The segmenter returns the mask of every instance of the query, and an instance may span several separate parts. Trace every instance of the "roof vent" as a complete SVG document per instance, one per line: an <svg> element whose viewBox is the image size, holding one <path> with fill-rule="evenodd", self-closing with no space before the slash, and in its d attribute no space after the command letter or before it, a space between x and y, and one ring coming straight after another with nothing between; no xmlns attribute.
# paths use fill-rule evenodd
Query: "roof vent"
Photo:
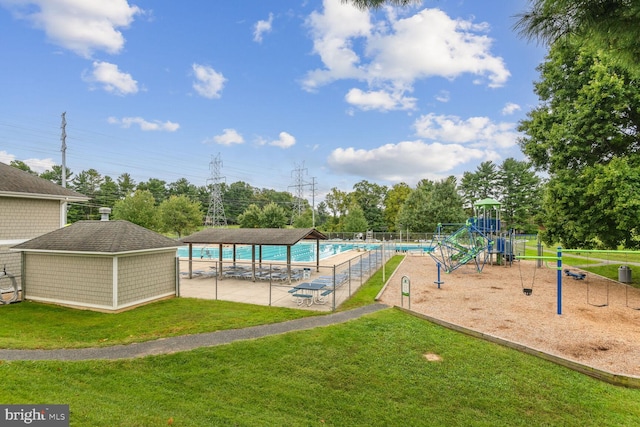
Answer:
<svg viewBox="0 0 640 427"><path fill-rule="evenodd" d="M109 216L111 212L111 209L107 207L101 207L100 209L99 207L99 212L101 215L101 221L109 221Z"/></svg>

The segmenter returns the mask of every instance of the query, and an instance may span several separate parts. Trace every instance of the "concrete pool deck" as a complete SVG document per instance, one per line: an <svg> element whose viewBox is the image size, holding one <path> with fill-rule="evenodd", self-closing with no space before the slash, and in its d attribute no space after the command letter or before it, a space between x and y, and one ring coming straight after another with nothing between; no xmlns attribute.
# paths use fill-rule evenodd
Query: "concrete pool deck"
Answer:
<svg viewBox="0 0 640 427"><path fill-rule="evenodd" d="M180 296L190 298L213 299L253 304L328 312L332 310L335 301L336 308L359 288L366 278L352 277L350 281L344 284L328 297L325 304L299 305L289 292L292 286L298 283L311 281L320 276L333 276L334 266L337 273L348 269L350 259L354 264L365 253L355 250L351 250L329 257L320 261L320 271L316 271L316 262L292 264L292 268L302 268L306 267L311 269L310 277L289 284L285 282L254 281L245 279L218 278L206 275L216 264L216 260L193 260L193 270L201 270L206 273L190 278L180 277ZM188 259L180 258L180 272L188 272ZM262 266L281 266L287 263L275 261L265 261ZM250 262L237 260L239 264L250 265ZM226 265L231 262L225 259Z"/></svg>

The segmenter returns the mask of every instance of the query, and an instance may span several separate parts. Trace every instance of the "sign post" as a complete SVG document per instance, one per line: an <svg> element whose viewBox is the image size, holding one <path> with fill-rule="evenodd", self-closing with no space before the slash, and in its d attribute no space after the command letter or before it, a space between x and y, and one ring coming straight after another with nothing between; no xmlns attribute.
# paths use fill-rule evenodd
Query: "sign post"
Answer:
<svg viewBox="0 0 640 427"><path fill-rule="evenodd" d="M408 276L403 276L401 280L401 304L403 308L404 306L404 297L406 296L408 299L408 307L409 311L411 309L410 304L410 280Z"/></svg>

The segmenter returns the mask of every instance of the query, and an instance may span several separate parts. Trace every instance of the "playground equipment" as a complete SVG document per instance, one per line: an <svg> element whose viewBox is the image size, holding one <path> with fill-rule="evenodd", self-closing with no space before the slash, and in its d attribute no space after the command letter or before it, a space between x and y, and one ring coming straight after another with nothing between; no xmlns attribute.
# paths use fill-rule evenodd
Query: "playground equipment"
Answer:
<svg viewBox="0 0 640 427"><path fill-rule="evenodd" d="M489 239L474 225L472 221L468 221L467 223L452 234L442 238L438 235L435 236L432 245L433 249L429 254L436 262L440 264L445 272L449 273L465 265L471 261L475 263L478 273L482 270L488 258Z"/></svg>
<svg viewBox="0 0 640 427"><path fill-rule="evenodd" d="M443 235L443 225L439 224L431 245L433 249L430 253L431 257L442 266L445 272L449 273L473 261L478 272L481 272L487 261L492 261L492 256L496 255L497 264L501 264L503 259L507 262L514 262L514 249L513 233L501 233L500 218L500 209L501 203L493 199L487 198L474 203L474 210L475 216L451 234Z"/></svg>
<svg viewBox="0 0 640 427"><path fill-rule="evenodd" d="M441 286L442 283L443 285L444 281L441 281L441 265L438 261L437 263L437 281L434 281L435 285L436 283L439 290Z"/></svg>
<svg viewBox="0 0 640 427"><path fill-rule="evenodd" d="M10 304L16 302L18 302L19 292L15 276L11 274L6 271L6 264L0 274L0 305ZM10 294L8 299L5 298L5 294Z"/></svg>
<svg viewBox="0 0 640 427"><path fill-rule="evenodd" d="M564 270L564 271L567 276L571 277L575 280L584 280L586 276L586 273L580 273L572 272L571 270L567 269Z"/></svg>

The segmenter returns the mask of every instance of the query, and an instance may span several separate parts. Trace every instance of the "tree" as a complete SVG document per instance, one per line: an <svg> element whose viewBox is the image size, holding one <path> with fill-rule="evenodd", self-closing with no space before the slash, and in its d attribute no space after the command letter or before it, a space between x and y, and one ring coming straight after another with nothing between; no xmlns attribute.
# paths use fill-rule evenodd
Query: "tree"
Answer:
<svg viewBox="0 0 640 427"><path fill-rule="evenodd" d="M118 190L118 194L121 199L131 195L135 192L136 186L135 181L131 177L130 173L123 173L117 178Z"/></svg>
<svg viewBox="0 0 640 427"><path fill-rule="evenodd" d="M241 181L231 183L222 195L226 218L231 223L239 223L239 215L243 213L248 208L250 204L255 203L254 196L255 189L250 185Z"/></svg>
<svg viewBox="0 0 640 427"><path fill-rule="evenodd" d="M53 165L51 170L49 169L39 175L41 178L46 179L59 185L62 185L62 165ZM65 179L66 177L67 182L71 182L73 174L69 168L66 168L66 174Z"/></svg>
<svg viewBox="0 0 640 427"><path fill-rule="evenodd" d="M519 140L523 152L529 156L535 166L552 174L565 169L579 170L587 166L608 161L617 156L622 156L639 151L638 127L640 123L640 80L634 79L618 67L613 66L600 56L595 56L575 45L559 44L552 47L545 62L539 68L542 78L535 86L535 91L541 100L541 105L527 114L528 118L520 123L519 130L527 135Z"/></svg>
<svg viewBox="0 0 640 427"><path fill-rule="evenodd" d="M515 28L523 36L529 39L537 39L551 46L559 42L574 41L578 40L593 52L607 52L614 62L640 77L640 47L637 42L640 38L640 3L636 1L622 0L532 0L530 9L519 15Z"/></svg>
<svg viewBox="0 0 640 427"><path fill-rule="evenodd" d="M313 225L313 213L311 208L306 208L302 213L302 214L296 217L293 224L292 224L294 228L311 228Z"/></svg>
<svg viewBox="0 0 640 427"><path fill-rule="evenodd" d="M403 204L398 216L398 229L426 233L435 231L439 223L462 223L468 218L462 206L462 200L457 191L457 183L455 177L451 176L436 183L428 180L421 180Z"/></svg>
<svg viewBox="0 0 640 427"><path fill-rule="evenodd" d="M179 238L184 234L189 234L198 228L203 222L200 206L199 202L191 201L187 196L181 195L179 196L172 196L162 202L158 207L161 227L163 231L171 232L175 232Z"/></svg>
<svg viewBox="0 0 640 427"><path fill-rule="evenodd" d="M251 204L242 214L238 215L237 220L241 228L261 228L262 224L262 210L255 204Z"/></svg>
<svg viewBox="0 0 640 427"><path fill-rule="evenodd" d="M398 214L396 228L398 230L408 230L416 232L433 232L435 228L432 225L432 221L428 219L429 212L429 205L433 188L433 182L427 180L423 180L418 183L415 189L413 189L404 202L401 207Z"/></svg>
<svg viewBox="0 0 640 427"><path fill-rule="evenodd" d="M184 195L195 201L198 199L198 191L196 186L192 184L185 178L181 178L173 182L168 185L167 193L169 196L174 195Z"/></svg>
<svg viewBox="0 0 640 427"><path fill-rule="evenodd" d="M370 230L379 231L385 231L387 227L384 220L384 214L383 210L384 204L384 199L387 192L387 187L379 185L375 183L370 183L364 179L353 186L354 191L350 195L351 202L355 201L361 207Z"/></svg>
<svg viewBox="0 0 640 427"><path fill-rule="evenodd" d="M25 162L18 160L13 160L10 162L10 166L12 166L16 168L29 173L37 176L37 173L30 168Z"/></svg>
<svg viewBox="0 0 640 427"><path fill-rule="evenodd" d="M396 231L397 229L396 225L399 212L403 204L411 192L411 188L406 183L402 182L392 186L392 187L386 194L384 198L384 218L387 225L387 230L392 231Z"/></svg>
<svg viewBox="0 0 640 427"><path fill-rule="evenodd" d="M365 232L370 228L365 217L364 212L358 204L354 202L349 207L349 211L345 216L342 223L342 231L347 232Z"/></svg>
<svg viewBox="0 0 640 427"><path fill-rule="evenodd" d="M103 178L97 170L93 169L82 171L82 172L75 176L71 183L73 189L78 192L90 198L89 202L85 204L71 204L69 209L68 216L70 223L82 219L88 220L93 219L98 219L98 207L99 202L96 200Z"/></svg>
<svg viewBox="0 0 640 427"><path fill-rule="evenodd" d="M137 189L142 190L146 190L150 191L153 195L157 205L161 204L168 196L168 191L166 187L166 181L155 178L151 178L146 182L142 182L138 184Z"/></svg>
<svg viewBox="0 0 640 427"><path fill-rule="evenodd" d="M288 218L285 211L282 207L275 203L271 202L265 206L262 210L261 221L261 227L266 228L284 228L288 222Z"/></svg>
<svg viewBox="0 0 640 427"><path fill-rule="evenodd" d="M327 205L325 201L321 201L317 206L316 210L315 221L315 226L322 229L327 222L329 217L329 213L327 209Z"/></svg>
<svg viewBox="0 0 640 427"><path fill-rule="evenodd" d="M256 202L265 207L270 203L275 203L282 209L287 220L293 217L295 206L296 215L297 217L297 199L294 203L294 198L292 194L288 192L278 191L270 189L263 189L257 190L254 195ZM303 199L302 201L303 211L310 206L309 205L308 201Z"/></svg>
<svg viewBox="0 0 640 427"><path fill-rule="evenodd" d="M113 207L115 202L119 199L119 189L117 184L110 176L105 176L96 195L96 202L102 207Z"/></svg>
<svg viewBox="0 0 640 427"><path fill-rule="evenodd" d="M112 216L115 219L125 220L149 229L156 231L160 230L159 224L158 211L155 205L155 199L149 190L138 190L132 195L126 196L125 198L116 202L113 209Z"/></svg>
<svg viewBox="0 0 640 427"><path fill-rule="evenodd" d="M488 198L496 199L499 197L498 182L498 172L495 164L491 161L486 161L478 165L475 172L464 172L459 188L462 195L463 205L469 210L468 214L472 214L473 204L477 201Z"/></svg>
<svg viewBox="0 0 640 427"><path fill-rule="evenodd" d="M454 176L449 177L434 183L428 207L427 216L428 231L434 232L438 223L462 223L466 221L468 217L463 208L462 199L457 191L457 182Z"/></svg>
<svg viewBox="0 0 640 427"><path fill-rule="evenodd" d="M522 232L529 233L536 233L537 227L533 220L540 208L541 200L541 180L535 173L528 162L522 161L518 161L512 158L507 158L501 165L498 174L498 184L501 194L500 200L502 213L501 218L503 229L510 228L514 228Z"/></svg>
<svg viewBox="0 0 640 427"><path fill-rule="evenodd" d="M525 135L520 141L520 145L536 167L549 173L549 180L543 200L542 220L546 230L541 235L546 244L560 243L569 247L591 247L602 244L612 248L619 244L631 244L635 240L628 233L629 218L618 205L604 207L601 202L605 200L626 206L633 205L640 196L640 188L635 188L635 177L626 165L640 165L640 140L638 132L640 125L640 82L623 69L612 64L606 57L594 54L573 44L555 44L551 49L546 61L540 68L542 78L534 88L542 102L539 107L528 113L528 119L521 122L519 128ZM611 183L610 176L617 176L611 168L618 164L628 176L626 200L603 193L596 196L596 190L611 191L610 185L595 186L594 182Z"/></svg>
<svg viewBox="0 0 640 427"><path fill-rule="evenodd" d="M362 10L371 9L377 9L381 7L386 4L403 7L413 3L416 4L420 4L422 0L342 0L342 3L350 3Z"/></svg>
<svg viewBox="0 0 640 427"><path fill-rule="evenodd" d="M334 186L325 197L325 202L331 214L328 224L327 223L329 231L340 231L340 218L345 215L346 215L348 203L348 196L346 192L339 190Z"/></svg>

